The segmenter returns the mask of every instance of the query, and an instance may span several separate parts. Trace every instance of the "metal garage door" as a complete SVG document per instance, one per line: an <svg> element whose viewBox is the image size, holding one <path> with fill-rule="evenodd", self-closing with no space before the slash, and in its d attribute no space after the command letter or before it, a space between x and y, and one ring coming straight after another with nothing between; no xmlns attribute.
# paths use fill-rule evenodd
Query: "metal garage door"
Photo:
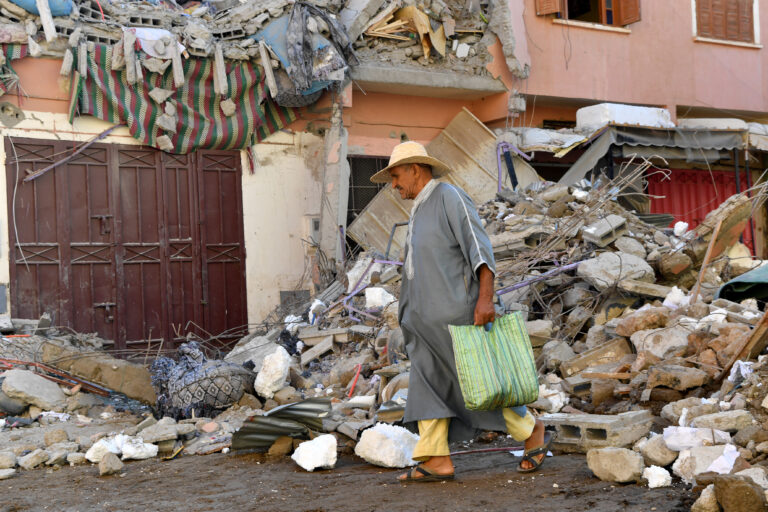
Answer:
<svg viewBox="0 0 768 512"><path fill-rule="evenodd" d="M15 317L35 318L47 311L53 316L54 325L65 326L80 332L96 332L106 339L115 340L115 348L157 348L161 341L168 350L191 331L205 338L224 333L222 341L230 341L242 332L246 319L240 157L237 151L201 151L188 155L172 155L148 147L96 144L44 175L26 184L22 180L27 174L50 165L73 151L73 142L5 138L11 248L11 289L12 313Z"/></svg>

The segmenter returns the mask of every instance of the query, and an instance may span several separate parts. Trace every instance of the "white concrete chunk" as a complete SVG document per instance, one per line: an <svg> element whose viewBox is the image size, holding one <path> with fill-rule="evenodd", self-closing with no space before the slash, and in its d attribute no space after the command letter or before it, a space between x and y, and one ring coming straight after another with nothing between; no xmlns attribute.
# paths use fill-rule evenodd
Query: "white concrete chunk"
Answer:
<svg viewBox="0 0 768 512"><path fill-rule="evenodd" d="M335 466L337 459L337 442L335 437L329 433L318 437L312 440L301 443L296 449L291 457L300 467L310 472L316 469L331 469Z"/></svg>
<svg viewBox="0 0 768 512"><path fill-rule="evenodd" d="M258 374L254 384L254 388L257 393L267 399L272 398L276 392L283 388L289 373L291 359L288 353L282 346L278 346L272 354L264 358L262 367Z"/></svg>
<svg viewBox="0 0 768 512"><path fill-rule="evenodd" d="M726 444L731 442L731 435L724 431L702 428L680 427L666 427L663 432L664 441L669 449L675 451L680 451L700 446L716 444Z"/></svg>
<svg viewBox="0 0 768 512"><path fill-rule="evenodd" d="M125 442L122 447L122 460L139 460L151 458L156 456L158 452L158 446L154 444L146 443L140 438L131 438Z"/></svg>
<svg viewBox="0 0 768 512"><path fill-rule="evenodd" d="M671 485L672 481L670 473L664 468L654 465L644 469L642 477L648 481L648 487L652 489L662 487L667 487Z"/></svg>
<svg viewBox="0 0 768 512"><path fill-rule="evenodd" d="M363 432L358 443L355 448L355 454L372 464L390 468L401 468L417 464L412 459L413 451L420 437L403 427L379 423Z"/></svg>

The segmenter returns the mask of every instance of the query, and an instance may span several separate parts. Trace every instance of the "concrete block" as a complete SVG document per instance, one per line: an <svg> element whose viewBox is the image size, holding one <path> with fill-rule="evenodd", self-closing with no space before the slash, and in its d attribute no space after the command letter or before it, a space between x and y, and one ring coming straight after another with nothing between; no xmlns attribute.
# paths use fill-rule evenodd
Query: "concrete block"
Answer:
<svg viewBox="0 0 768 512"><path fill-rule="evenodd" d="M402 427L379 423L373 427L364 431L355 448L355 454L372 464L384 467L395 468L402 468L417 464L412 459L413 451L420 437Z"/></svg>
<svg viewBox="0 0 768 512"><path fill-rule="evenodd" d="M615 447L623 447L628 446L648 434L653 418L652 414L648 411L632 411L616 415L571 414L559 413L542 415L539 419L548 427L555 427L558 436L554 444L560 450L571 452L585 452L592 448Z"/></svg>
<svg viewBox="0 0 768 512"><path fill-rule="evenodd" d="M37 374L27 370L13 369L4 373L5 378L2 383L2 390L9 398L20 400L29 404L34 405L44 410L51 410L57 408L62 408L66 406L66 397L57 384L48 380Z"/></svg>
<svg viewBox="0 0 768 512"><path fill-rule="evenodd" d="M312 440L301 443L296 449L291 457L300 467L310 472L316 469L330 469L335 466L337 459L337 442L335 437L329 433L318 437Z"/></svg>
<svg viewBox="0 0 768 512"><path fill-rule="evenodd" d="M561 363L560 368L561 375L565 378L570 377L582 371L587 368L604 364L616 362L626 355L631 354L632 352L628 342L623 338L616 338L591 349L586 351L571 360Z"/></svg>
<svg viewBox="0 0 768 512"><path fill-rule="evenodd" d="M605 247L626 233L628 229L626 219L618 215L612 214L596 222L582 228L582 238L595 244L600 247Z"/></svg>

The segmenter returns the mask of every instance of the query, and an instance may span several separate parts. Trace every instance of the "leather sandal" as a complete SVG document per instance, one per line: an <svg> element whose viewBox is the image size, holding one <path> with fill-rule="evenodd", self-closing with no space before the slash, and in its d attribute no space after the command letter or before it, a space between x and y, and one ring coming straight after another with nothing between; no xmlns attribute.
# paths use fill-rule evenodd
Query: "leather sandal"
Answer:
<svg viewBox="0 0 768 512"><path fill-rule="evenodd" d="M418 465L412 469L404 479L398 479L398 481L402 483L419 482L433 482L453 480L456 476L453 474L438 474L422 465ZM416 477L415 474L420 474L423 476Z"/></svg>

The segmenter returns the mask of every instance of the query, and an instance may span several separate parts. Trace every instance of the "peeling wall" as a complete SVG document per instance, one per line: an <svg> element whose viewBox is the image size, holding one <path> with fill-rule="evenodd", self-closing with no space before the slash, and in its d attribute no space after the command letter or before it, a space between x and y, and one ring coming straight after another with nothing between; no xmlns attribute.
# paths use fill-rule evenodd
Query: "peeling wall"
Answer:
<svg viewBox="0 0 768 512"><path fill-rule="evenodd" d="M253 175L248 170L248 161L244 152L242 182L246 255L246 279L249 323L254 324L262 321L280 301L280 290L310 289L310 251L303 239L310 239L310 218L319 216L320 209L324 154L323 139L311 134L278 132L254 147L258 163Z"/></svg>

